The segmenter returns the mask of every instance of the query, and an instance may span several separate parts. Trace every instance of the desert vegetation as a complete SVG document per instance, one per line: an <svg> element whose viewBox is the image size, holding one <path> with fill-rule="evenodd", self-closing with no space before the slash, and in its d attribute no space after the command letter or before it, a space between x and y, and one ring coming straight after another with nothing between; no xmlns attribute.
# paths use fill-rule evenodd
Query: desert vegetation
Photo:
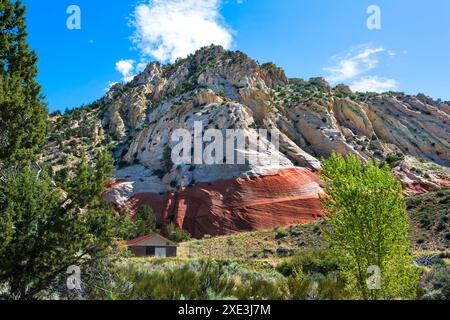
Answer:
<svg viewBox="0 0 450 320"><path fill-rule="evenodd" d="M450 192L446 187L405 199L403 186L394 172L410 164L409 176L432 185L447 174L443 166L409 159L407 153L410 148L420 149L412 135L406 144L398 147L380 138L371 130L369 135L347 128L345 136L333 129L337 118L332 114L332 108L350 110L358 101L384 105L389 98L404 102L414 98L401 93L369 94L354 93L343 84L333 89L323 78L288 79L274 63L258 64L240 52L229 52L215 46L202 49L200 63L192 55L160 68L162 78L176 75L179 67L186 66L187 74L156 101L142 98L135 83L114 85L104 99L77 109L49 114L37 80L37 56L26 43L25 7L19 2L1 1L0 8L5 14L0 26L0 186L0 299L34 300L41 299L156 300L212 299L237 300L348 300L411 299L450 300L450 235L449 208ZM147 121L150 113L167 103L168 123L183 113L179 109L198 109L188 117L209 115L221 107L229 108L222 115L223 127L232 129L246 109L232 100L242 93L240 98L255 95L260 97L249 102L259 112L249 125L255 129L265 125L271 112L279 112L276 116L286 122L281 131L292 143L297 143L312 155L319 157L322 145L350 148L360 154L343 156L335 153L322 159L321 179L326 196L320 197L327 217L318 222L253 232L243 232L216 237L207 235L196 240L170 215L166 224L159 223L152 206L142 206L136 211L104 201L103 193L112 180L114 172L132 165L148 170L161 182L166 179L172 193L182 189L171 158L171 148L165 141L154 168L140 161L149 146L157 145L152 136L145 136L147 145L134 145L142 130L153 130L159 121ZM135 258L127 249L126 241L157 231L180 245L177 258ZM218 86L206 89L197 83L204 71L214 76L218 67L234 72L236 65L250 73L256 70L268 78L266 83L260 79L250 88L223 78ZM75 265L83 274L80 286L70 291L67 286L67 269ZM135 119L122 109L130 96L139 101ZM341 124L351 124L352 120L344 117L360 116L361 109L341 114ZM440 142L434 141L429 155L443 164L445 159L435 152ZM105 100L123 99L110 111ZM195 175L197 168L192 166L183 173ZM305 123L312 125L307 132L301 130ZM221 128L208 117L210 127ZM292 153L293 145L289 145L285 154ZM162 133L155 129L155 134L161 141ZM417 95L413 103L426 98Z"/></svg>

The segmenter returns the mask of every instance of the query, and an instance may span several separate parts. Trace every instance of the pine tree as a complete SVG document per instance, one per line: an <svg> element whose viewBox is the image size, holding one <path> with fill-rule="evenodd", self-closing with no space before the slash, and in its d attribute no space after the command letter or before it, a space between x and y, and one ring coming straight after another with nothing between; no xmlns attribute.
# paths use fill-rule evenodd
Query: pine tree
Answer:
<svg viewBox="0 0 450 320"><path fill-rule="evenodd" d="M149 206L144 205L138 210L135 218L136 222L135 221L136 226L135 237L148 235L152 232L156 232L157 230L157 222L156 217L152 208Z"/></svg>
<svg viewBox="0 0 450 320"><path fill-rule="evenodd" d="M48 129L47 112L41 92L41 87L35 80L38 72L37 65L37 56L35 52L29 49L29 45L26 41L27 35L25 14L26 10L21 1L0 0L0 162L15 164L24 160L33 160L39 152Z"/></svg>
<svg viewBox="0 0 450 320"><path fill-rule="evenodd" d="M111 155L106 152L99 155L94 165L89 164L84 156L72 179L64 183L64 191L58 188L46 172L33 163L40 153L48 128L48 114L44 104L40 85L36 82L37 70L37 57L35 52L30 50L26 41L27 35L25 19L25 8L20 1L0 0L0 285L3 293L6 287L11 298L30 299L38 298L71 265L83 266L94 263L108 254L115 241L117 235L115 213L111 206L103 202L100 196L112 172L113 167Z"/></svg>
<svg viewBox="0 0 450 320"><path fill-rule="evenodd" d="M115 212L109 205L102 202L100 195L111 172L110 156L102 154L94 165L88 165L85 160L80 164L77 173L69 183L71 187L69 193L65 194L61 189L55 188L52 181L45 171L40 171L26 165L15 171L7 171L0 186L0 263L0 287L9 286L10 297L18 299L35 299L60 275L64 274L69 266L74 265L82 267L104 257L115 244L116 230Z"/></svg>

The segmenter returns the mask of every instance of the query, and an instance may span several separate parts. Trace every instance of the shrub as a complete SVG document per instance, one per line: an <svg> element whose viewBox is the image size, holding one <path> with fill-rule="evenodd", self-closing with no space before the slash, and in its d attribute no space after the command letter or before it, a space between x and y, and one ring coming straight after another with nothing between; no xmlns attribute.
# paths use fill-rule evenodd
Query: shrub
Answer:
<svg viewBox="0 0 450 320"><path fill-rule="evenodd" d="M139 208L135 217L136 238L137 237L146 235L152 232L156 232L157 230L157 222L156 217L153 210L150 206L145 205L140 208Z"/></svg>
<svg viewBox="0 0 450 320"><path fill-rule="evenodd" d="M276 270L285 276L291 276L296 272L294 271L300 269L307 274L321 273L322 274L329 274L327 273L338 271L339 269L340 262L336 255L333 254L333 252L327 249L312 249L308 250L305 250L300 253L289 259L285 260L277 266Z"/></svg>
<svg viewBox="0 0 450 320"><path fill-rule="evenodd" d="M441 262L434 265L431 271L424 274L420 283L420 288L422 292L421 299L426 300L450 300L450 266L446 265Z"/></svg>
<svg viewBox="0 0 450 320"><path fill-rule="evenodd" d="M178 184L177 180L174 180L170 182L170 186L171 188L175 188L179 185Z"/></svg>
<svg viewBox="0 0 450 320"><path fill-rule="evenodd" d="M324 276L318 273L319 277L313 280L317 287L316 291L311 293L315 294L311 298L318 300L345 300L350 298L351 294L347 291L346 287L347 285L343 278L339 275L341 274L334 272L336 273L331 273Z"/></svg>
<svg viewBox="0 0 450 320"><path fill-rule="evenodd" d="M171 223L165 226L165 234L167 237L169 239L176 242L180 242L189 241L191 238L191 236L188 231L187 231L175 226L173 223Z"/></svg>
<svg viewBox="0 0 450 320"><path fill-rule="evenodd" d="M333 255L329 249L324 249L320 250L307 250L288 260L286 260L277 267L278 271L287 277L287 283L289 290L290 299L298 300L313 299L317 300L324 299L338 300L339 299L347 299L351 296L346 289L347 284L339 271L341 261Z"/></svg>
<svg viewBox="0 0 450 320"><path fill-rule="evenodd" d="M241 284L235 287L234 296L240 300L280 300L285 299L288 295L288 288L285 279L281 277L272 277L266 276L256 273L252 273L247 275L241 280Z"/></svg>
<svg viewBox="0 0 450 320"><path fill-rule="evenodd" d="M275 239L281 239L287 237L289 234L286 230L282 229L277 229L276 232Z"/></svg>
<svg viewBox="0 0 450 320"><path fill-rule="evenodd" d="M310 280L306 277L301 268L296 270L292 270L292 275L288 279L287 285L288 285L291 300L305 300L309 298L309 294L311 289L311 284Z"/></svg>
<svg viewBox="0 0 450 320"><path fill-rule="evenodd" d="M400 153L390 153L386 158L386 163L389 164L390 167L393 168L397 167L405 158L404 154Z"/></svg>
<svg viewBox="0 0 450 320"><path fill-rule="evenodd" d="M134 265L120 265L108 275L100 278L110 279L105 283L96 282L91 284L95 289L96 295L88 298L103 298L101 291L110 292L110 296L116 299L139 300L183 300L230 299L285 299L288 293L283 277L275 275L264 275L248 271L236 265L227 262L209 261L193 261L176 266L166 264L155 261L153 265L145 265L145 269ZM98 287L102 288L100 292Z"/></svg>
<svg viewBox="0 0 450 320"><path fill-rule="evenodd" d="M167 145L164 149L163 154L163 160L165 172L166 173L170 172L173 167L174 164L173 164L171 156L172 151L170 147L168 146Z"/></svg>

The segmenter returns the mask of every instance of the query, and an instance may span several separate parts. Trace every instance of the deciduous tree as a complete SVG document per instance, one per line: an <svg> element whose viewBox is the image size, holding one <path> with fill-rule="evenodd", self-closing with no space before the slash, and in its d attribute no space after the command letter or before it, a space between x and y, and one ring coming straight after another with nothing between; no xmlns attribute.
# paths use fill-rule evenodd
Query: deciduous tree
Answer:
<svg viewBox="0 0 450 320"><path fill-rule="evenodd" d="M408 238L409 223L401 184L392 174L388 166L380 167L379 163L373 162L363 163L357 156L349 155L345 158L334 154L328 159L323 161L323 169L320 175L325 183L327 196L322 199L324 205L327 211L327 220L330 227L324 230L325 236L334 250L346 260L343 266L343 271L357 297L364 299L397 298L415 298L418 276L412 262L410 244ZM377 288L376 270L380 271L380 287ZM376 280L368 286L370 279ZM371 274L371 266L375 274Z"/></svg>

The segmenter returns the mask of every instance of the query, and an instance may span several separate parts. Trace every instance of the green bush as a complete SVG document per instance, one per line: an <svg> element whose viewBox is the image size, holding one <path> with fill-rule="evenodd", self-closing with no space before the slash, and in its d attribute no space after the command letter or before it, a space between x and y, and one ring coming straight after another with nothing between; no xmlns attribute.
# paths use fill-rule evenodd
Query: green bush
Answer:
<svg viewBox="0 0 450 320"><path fill-rule="evenodd" d="M450 300L450 266L446 265L442 262L433 265L432 270L423 276L419 286L423 293L420 299L427 300Z"/></svg>
<svg viewBox="0 0 450 320"><path fill-rule="evenodd" d="M287 282L290 294L290 298L293 300L305 300L309 298L309 294L312 286L310 279L306 277L301 269L296 269L298 270L293 270L291 276L289 277Z"/></svg>
<svg viewBox="0 0 450 320"><path fill-rule="evenodd" d="M283 229L277 229L276 232L275 239L280 240L278 239L286 238L289 234L287 230Z"/></svg>
<svg viewBox="0 0 450 320"><path fill-rule="evenodd" d="M342 262L327 249L317 249L313 250L306 250L289 259L285 260L277 266L277 271L287 277L287 285L289 289L289 298L295 300L333 300L348 299L351 297L346 288L346 283L342 277L339 270Z"/></svg>
<svg viewBox="0 0 450 320"><path fill-rule="evenodd" d="M293 275L295 271L301 269L304 273L309 274L319 273L324 274L329 274L327 273L338 271L340 262L338 258L331 251L327 249L309 249L302 252L289 259L284 261L277 266L277 271L287 277Z"/></svg>
<svg viewBox="0 0 450 320"><path fill-rule="evenodd" d="M188 241L192 238L188 231L182 229L177 227L172 223L169 224L165 226L165 234L167 237L169 239L176 242L183 242Z"/></svg>
<svg viewBox="0 0 450 320"><path fill-rule="evenodd" d="M386 158L386 163L389 164L390 167L393 168L397 167L405 158L404 154L400 153L390 153Z"/></svg>
<svg viewBox="0 0 450 320"><path fill-rule="evenodd" d="M150 206L145 205L138 209L135 218L136 237L150 234L152 232L157 232L157 222L156 217L153 210Z"/></svg>
<svg viewBox="0 0 450 320"><path fill-rule="evenodd" d="M267 278L262 275L256 274L252 274L252 276L248 278L239 285L235 287L234 294L239 300L281 300L285 299L288 295L288 289L285 285L285 279L281 278Z"/></svg>
<svg viewBox="0 0 450 320"><path fill-rule="evenodd" d="M272 275L264 275L247 271L231 263L218 261L200 261L198 262L190 262L176 266L164 264L141 267L134 265L123 265L119 266L107 276L103 275L101 279L109 279L105 282L92 282L88 284L96 289L85 288L85 292L92 294L88 299L104 299L108 298L130 300L180 300L184 299L191 300L226 299L285 299L288 293L283 277Z"/></svg>

